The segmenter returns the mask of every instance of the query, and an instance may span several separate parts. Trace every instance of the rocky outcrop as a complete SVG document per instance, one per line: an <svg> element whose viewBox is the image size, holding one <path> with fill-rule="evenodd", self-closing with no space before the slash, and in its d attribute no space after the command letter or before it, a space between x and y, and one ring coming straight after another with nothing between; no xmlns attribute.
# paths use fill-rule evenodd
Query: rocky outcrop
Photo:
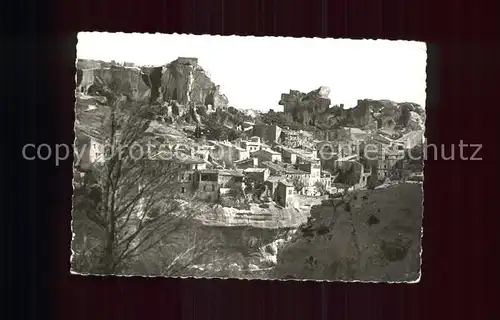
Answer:
<svg viewBox="0 0 500 320"><path fill-rule="evenodd" d="M175 100L184 105L189 104L211 106L215 109L224 108L228 107L228 100L226 96L220 93L219 86L213 83L202 67L198 65L198 60L195 58L179 58L164 67L161 81L162 101L168 101Z"/></svg>
<svg viewBox="0 0 500 320"><path fill-rule="evenodd" d="M425 109L418 104L405 102L403 103L398 103L387 100L375 100L365 99L358 101L358 107L361 105L368 106L373 117L377 122L379 128L389 128L391 129L397 126L401 128L408 128L412 130L422 130L424 126L425 116Z"/></svg>
<svg viewBox="0 0 500 320"><path fill-rule="evenodd" d="M329 108L331 101L329 98L330 89L327 87L321 87L306 94L296 90L292 90L288 93L283 93L279 102L279 105L284 105L284 113L293 121L305 125L315 125L319 120L319 116L325 113Z"/></svg>
<svg viewBox="0 0 500 320"><path fill-rule="evenodd" d="M330 107L331 100L329 98L330 89L326 87L321 87L306 94L296 90L290 90L290 92L282 94L279 104L284 106L284 114L289 121L303 125L322 126L323 128L349 126L370 130L385 128L394 129L397 125L401 128L409 128L412 130L419 130L423 129L425 118L425 112L424 108L414 103L398 103L388 100L359 99L355 107L348 109L344 109L343 105Z"/></svg>
<svg viewBox="0 0 500 320"><path fill-rule="evenodd" d="M276 277L281 278L332 280L392 281L410 281L419 279L420 266L422 207L422 193L421 184L400 184L390 187L368 191L360 191L343 204L340 200L325 201L323 205L315 207L311 210L311 220L299 229L289 242L279 251L276 269Z"/></svg>
<svg viewBox="0 0 500 320"><path fill-rule="evenodd" d="M118 94L124 94L136 101L145 100L149 99L150 95L150 88L143 80L143 74L141 69L116 66L112 66L108 68L80 69L77 73L77 90L84 93L92 95L100 95L105 90L110 90Z"/></svg>
<svg viewBox="0 0 500 320"><path fill-rule="evenodd" d="M164 113L154 113L159 117L173 120L182 119L199 123L205 115L219 109L224 110L228 107L228 98L220 92L220 87L213 82L202 67L198 65L198 60L194 58L185 58L181 57L164 66L150 67L136 67L131 64L121 64L90 60L78 60L76 78L77 90L83 93L91 95L98 95L104 90L110 90L116 93L126 95L135 101L146 102L160 106L155 108L156 111L164 111Z"/></svg>

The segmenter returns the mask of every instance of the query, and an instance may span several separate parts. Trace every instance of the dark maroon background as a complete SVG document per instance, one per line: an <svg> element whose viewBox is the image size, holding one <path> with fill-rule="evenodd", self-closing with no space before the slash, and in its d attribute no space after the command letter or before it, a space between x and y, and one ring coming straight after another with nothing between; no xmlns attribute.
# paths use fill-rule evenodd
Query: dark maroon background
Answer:
<svg viewBox="0 0 500 320"><path fill-rule="evenodd" d="M281 319L345 319L348 315L352 319L487 319L494 314L486 307L492 307L496 281L499 267L489 260L496 255L497 225L492 221L499 209L491 204L500 198L498 154L494 148L500 136L497 95L500 90L496 76L499 69L500 48L494 30L497 10L484 1L384 1L380 0L366 1L349 0L333 2L285 0L189 1L61 1L56 5L39 3L37 7L51 18L35 21L30 9L19 11L12 17L25 21L19 36L8 39L20 47L20 55L7 62L13 69L6 88L17 94L13 100L21 114L18 121L7 119L19 128L11 133L26 142L71 143L73 138L74 71L76 31L146 32L309 37L376 38L428 41L428 68L427 135L429 143L458 144L461 139L466 143L482 143L481 161L427 161L425 171L425 194L423 274L420 284L358 284L229 280L202 280L84 277L69 274L71 187L71 161L67 161L57 168L47 161L27 164L23 170L4 167L4 175L13 181L11 185L16 191L15 218L33 212L29 223L8 225L9 234L17 236L15 242L23 248L8 252L9 259L21 262L20 267L9 270L21 275L20 280L5 282L13 297L21 298L24 303L19 306L26 315L49 313L48 319ZM295 63L291 68L321 68L321 61L308 60ZM31 78L14 69L18 67L37 72ZM22 183L19 177L32 177L36 172L37 178L30 184ZM248 89L258 96L258 86ZM22 106L31 104L36 109L28 110Z"/></svg>

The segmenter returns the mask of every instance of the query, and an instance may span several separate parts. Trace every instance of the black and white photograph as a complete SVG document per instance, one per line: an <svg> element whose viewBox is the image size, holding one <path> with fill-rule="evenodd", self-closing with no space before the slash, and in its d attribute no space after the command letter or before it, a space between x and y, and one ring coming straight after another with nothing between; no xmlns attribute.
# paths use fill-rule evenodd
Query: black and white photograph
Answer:
<svg viewBox="0 0 500 320"><path fill-rule="evenodd" d="M426 156L425 124L426 120L426 43L409 41L162 34L79 32L76 51L75 78L75 99L71 273L80 275L367 282L418 282L421 277L424 161Z"/></svg>

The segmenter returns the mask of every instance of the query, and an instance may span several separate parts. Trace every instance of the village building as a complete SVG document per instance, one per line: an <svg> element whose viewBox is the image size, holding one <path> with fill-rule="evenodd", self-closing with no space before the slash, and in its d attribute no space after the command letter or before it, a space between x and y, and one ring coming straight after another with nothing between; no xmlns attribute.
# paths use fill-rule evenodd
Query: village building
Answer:
<svg viewBox="0 0 500 320"><path fill-rule="evenodd" d="M172 161L179 170L177 176L177 180L179 183L179 192L181 195L186 194L192 194L195 190L195 174L196 170L206 170L206 162L201 159L187 155L178 153L174 153L172 157Z"/></svg>
<svg viewBox="0 0 500 320"><path fill-rule="evenodd" d="M219 194L222 196L228 194L232 191L236 191L238 193L242 192L244 188L244 183L243 181L244 175L242 172L234 170L219 170L218 174L218 178Z"/></svg>
<svg viewBox="0 0 500 320"><path fill-rule="evenodd" d="M253 135L256 136L260 137L263 141L276 142L278 141L280 137L282 132L282 128L276 125L260 124L253 126Z"/></svg>
<svg viewBox="0 0 500 320"><path fill-rule="evenodd" d="M78 132L75 143L75 160L80 162L75 165L82 170L86 170L90 168L92 164L96 163L100 163L104 162L105 158L105 142L100 138L94 135L88 133Z"/></svg>
<svg viewBox="0 0 500 320"><path fill-rule="evenodd" d="M212 202L220 199L221 195L224 195L230 192L231 190L242 191L244 187L243 180L244 175L241 172L232 170L198 170L195 176L195 187L197 194L200 199Z"/></svg>
<svg viewBox="0 0 500 320"><path fill-rule="evenodd" d="M268 161L265 161L260 164L264 167L269 168L271 176L277 176L288 179L293 180L297 180L301 181L305 184L308 184L309 173L304 171L293 168L293 166L288 166L282 163L276 163Z"/></svg>
<svg viewBox="0 0 500 320"><path fill-rule="evenodd" d="M300 151L294 149L282 147L281 150L283 162L292 164L296 164L297 162L297 158L300 154Z"/></svg>
<svg viewBox="0 0 500 320"><path fill-rule="evenodd" d="M293 205L294 195L294 185L290 182L286 180L282 180L278 182L277 187L275 193L275 201L281 206L287 208L285 207L290 207Z"/></svg>
<svg viewBox="0 0 500 320"><path fill-rule="evenodd" d="M219 199L218 174L218 170L201 170L196 172L194 186L196 190L197 195L199 199L209 201L216 201Z"/></svg>
<svg viewBox="0 0 500 320"><path fill-rule="evenodd" d="M282 133L280 137L279 141L289 147L293 147L294 148L306 146L311 145L313 140L313 136L311 133L301 130L292 130L286 129L288 130L282 130Z"/></svg>
<svg viewBox="0 0 500 320"><path fill-rule="evenodd" d="M212 158L219 160L223 160L224 159L234 161L238 161L250 158L250 152L245 149L238 146L230 142L226 141L209 141L213 149L211 153Z"/></svg>
<svg viewBox="0 0 500 320"><path fill-rule="evenodd" d="M234 162L234 163L237 169L243 169L259 167L258 166L259 161L258 158L252 158L254 157L237 161Z"/></svg>
<svg viewBox="0 0 500 320"><path fill-rule="evenodd" d="M270 174L270 170L267 168L248 168L244 170L243 171L243 175L244 173L246 179L249 180L255 181L257 183L263 183L269 178Z"/></svg>
<svg viewBox="0 0 500 320"><path fill-rule="evenodd" d="M278 152L271 149L262 149L252 153L251 156L259 159L259 162L267 161L276 162L281 162L282 158L281 153Z"/></svg>
<svg viewBox="0 0 500 320"><path fill-rule="evenodd" d="M334 190L334 185L335 179L337 175L332 173L329 171L321 171L321 176L320 181L325 187L328 192L336 192L336 190Z"/></svg>
<svg viewBox="0 0 500 320"><path fill-rule="evenodd" d="M318 159L303 157L299 156L298 161L297 168L302 171L306 172L309 174L309 178L307 180L307 186L309 187L313 187L316 182L320 181L321 177L321 167L320 160Z"/></svg>
<svg viewBox="0 0 500 320"><path fill-rule="evenodd" d="M399 175L398 171L402 169L400 166L402 162L398 161L404 158L404 150L400 150L397 146L390 143L382 143L381 139L375 140L375 139L367 142L367 144L362 145L362 149L361 153L367 164L372 167L372 174L379 180Z"/></svg>
<svg viewBox="0 0 500 320"><path fill-rule="evenodd" d="M237 161L247 159L250 157L250 152L244 148L242 148L227 141L223 141L218 145L222 146L224 152L228 154L229 158L234 161Z"/></svg>
<svg viewBox="0 0 500 320"><path fill-rule="evenodd" d="M353 161L357 161L361 158L359 156L355 154L356 155L350 155L345 157L339 158L334 161L334 165L333 172L336 172L340 170L342 165L344 162Z"/></svg>
<svg viewBox="0 0 500 320"><path fill-rule="evenodd" d="M282 161L286 163L295 164L299 162L298 160L302 157L313 158L317 158L318 152L317 148L306 148L308 147L300 148L291 148L281 145L277 145L275 148L276 151L281 153L282 157Z"/></svg>
<svg viewBox="0 0 500 320"><path fill-rule="evenodd" d="M240 146L244 149L250 152L250 153L253 152L260 150L262 145L261 138L256 136L254 136L247 140L241 140L240 142Z"/></svg>
<svg viewBox="0 0 500 320"><path fill-rule="evenodd" d="M270 176L264 183L265 189L265 193L262 195L269 197L269 198L274 200L274 195L279 181L283 179L282 177L276 176Z"/></svg>

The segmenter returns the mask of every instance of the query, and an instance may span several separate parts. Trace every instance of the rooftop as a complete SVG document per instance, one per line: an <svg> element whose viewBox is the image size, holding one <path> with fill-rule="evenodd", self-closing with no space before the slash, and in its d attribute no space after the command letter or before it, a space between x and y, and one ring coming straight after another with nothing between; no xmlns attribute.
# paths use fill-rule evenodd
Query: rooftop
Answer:
<svg viewBox="0 0 500 320"><path fill-rule="evenodd" d="M199 170L200 173L205 174L218 174L219 172L219 170L209 169L205 169L203 170Z"/></svg>
<svg viewBox="0 0 500 320"><path fill-rule="evenodd" d="M275 151L271 149L261 149L252 153L253 154L259 154L264 152L274 155L281 155L280 153Z"/></svg>
<svg viewBox="0 0 500 320"><path fill-rule="evenodd" d="M299 155L298 154L298 158L300 158L300 160L308 163L316 163L320 161L320 159L314 158L309 156Z"/></svg>
<svg viewBox="0 0 500 320"><path fill-rule="evenodd" d="M281 180L277 183L280 183L286 186L287 187L292 187L294 186L293 183L292 183L289 181L284 179L282 180Z"/></svg>
<svg viewBox="0 0 500 320"><path fill-rule="evenodd" d="M171 161L175 163L182 164L205 164L206 162L202 159L192 156L179 152L174 152L164 150L166 151L160 151L156 153L150 155L149 157L153 160L157 159L158 160Z"/></svg>
<svg viewBox="0 0 500 320"><path fill-rule="evenodd" d="M368 134L368 133L359 128L352 127L351 129L350 127L350 131L351 133L360 134Z"/></svg>
<svg viewBox="0 0 500 320"><path fill-rule="evenodd" d="M236 164L240 164L248 162L253 162L254 160L254 158L246 158L248 159L237 160L233 162Z"/></svg>
<svg viewBox="0 0 500 320"><path fill-rule="evenodd" d="M267 168L247 168L242 171L246 173L251 172L263 172L269 169Z"/></svg>
<svg viewBox="0 0 500 320"><path fill-rule="evenodd" d="M234 170L219 170L219 175L229 176L242 177L244 176L242 172Z"/></svg>
<svg viewBox="0 0 500 320"><path fill-rule="evenodd" d="M269 161L265 161L261 163L263 164L263 165L275 171L280 172L287 174L309 174L306 172L301 170L293 169L289 167L286 167L280 164L271 162Z"/></svg>
<svg viewBox="0 0 500 320"><path fill-rule="evenodd" d="M347 156L342 158L337 159L337 161L355 161L358 157L358 155L349 155L351 156Z"/></svg>

